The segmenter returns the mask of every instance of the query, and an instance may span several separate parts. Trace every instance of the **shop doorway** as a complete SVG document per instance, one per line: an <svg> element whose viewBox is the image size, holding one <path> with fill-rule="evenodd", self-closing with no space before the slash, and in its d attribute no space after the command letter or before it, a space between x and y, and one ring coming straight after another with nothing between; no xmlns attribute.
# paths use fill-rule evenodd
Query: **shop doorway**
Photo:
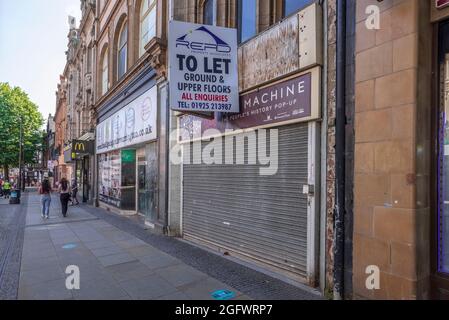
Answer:
<svg viewBox="0 0 449 320"><path fill-rule="evenodd" d="M90 164L89 157L85 157L83 158L82 179L82 201L85 203L89 201L89 194L90 190L89 181L89 176Z"/></svg>
<svg viewBox="0 0 449 320"><path fill-rule="evenodd" d="M156 143L152 143L138 150L137 157L137 174L138 178L137 184L138 192L137 194L138 212L145 217L145 221L154 224L157 220L157 171Z"/></svg>

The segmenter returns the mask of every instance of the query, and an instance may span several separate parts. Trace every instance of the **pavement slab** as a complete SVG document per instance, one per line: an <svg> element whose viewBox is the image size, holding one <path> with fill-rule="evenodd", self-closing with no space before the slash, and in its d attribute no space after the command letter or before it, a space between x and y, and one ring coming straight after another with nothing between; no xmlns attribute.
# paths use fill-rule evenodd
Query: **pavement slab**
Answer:
<svg viewBox="0 0 449 320"><path fill-rule="evenodd" d="M63 218L60 213L60 205L56 195L53 196L49 220L42 219L38 210L39 198L38 194L29 193L24 220L23 252L21 251L20 281L18 281L18 298L30 300L50 299L101 300L157 299L166 300L184 300L188 299L211 300L213 291L227 289L233 291L236 299L249 299L254 298L247 292L242 292L222 279L216 278L204 264L210 264L210 259L199 260L196 255L200 252L207 258L210 254L205 251L168 237L158 238L140 228L136 233L132 224L133 220L120 217L123 224L117 223L112 213L106 213L101 209L82 205L69 208L69 217ZM66 278L71 275L66 272L68 266L78 266L80 278L80 290L70 290L66 288ZM261 280L268 278L257 273L253 284L247 288L253 290ZM233 263L228 269L231 281L236 276L237 264ZM229 264L228 260L218 257L221 265ZM193 263L180 252L195 258ZM213 264L209 267L217 269L217 265ZM170 246L161 246L162 241ZM258 290L253 295L261 294Z"/></svg>

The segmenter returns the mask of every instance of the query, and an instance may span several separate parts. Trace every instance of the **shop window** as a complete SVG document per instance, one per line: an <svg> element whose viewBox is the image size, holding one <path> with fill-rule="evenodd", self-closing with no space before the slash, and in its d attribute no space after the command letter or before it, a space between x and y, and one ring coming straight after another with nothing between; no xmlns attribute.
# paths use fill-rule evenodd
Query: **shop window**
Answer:
<svg viewBox="0 0 449 320"><path fill-rule="evenodd" d="M257 34L257 0L240 0L239 3L239 28L238 26L239 31L238 36L239 34L239 42L244 42Z"/></svg>
<svg viewBox="0 0 449 320"><path fill-rule="evenodd" d="M214 25L214 11L215 3L214 5L215 0L206 0L203 5L203 24L210 25Z"/></svg>
<svg viewBox="0 0 449 320"><path fill-rule="evenodd" d="M106 49L103 55L102 60L102 72L101 70L102 76L102 86L101 91L103 96L107 91L108 89L108 50Z"/></svg>
<svg viewBox="0 0 449 320"><path fill-rule="evenodd" d="M140 14L140 28L139 51L139 56L143 55L145 51L145 46L152 38L156 36L156 0L143 0L141 5Z"/></svg>
<svg viewBox="0 0 449 320"><path fill-rule="evenodd" d="M296 12L310 4L314 2L314 0L283 0L283 16L286 17Z"/></svg>
<svg viewBox="0 0 449 320"><path fill-rule="evenodd" d="M119 150L99 155L99 162L98 166L99 170L99 199L103 202L117 207L123 210L135 210L136 186L136 154L135 150Z"/></svg>
<svg viewBox="0 0 449 320"><path fill-rule="evenodd" d="M118 44L118 53L117 57L118 61L117 65L118 67L117 73L118 75L118 79L122 78L125 73L126 73L127 67L127 40L128 42L127 32L128 28L126 23L124 23L120 32Z"/></svg>

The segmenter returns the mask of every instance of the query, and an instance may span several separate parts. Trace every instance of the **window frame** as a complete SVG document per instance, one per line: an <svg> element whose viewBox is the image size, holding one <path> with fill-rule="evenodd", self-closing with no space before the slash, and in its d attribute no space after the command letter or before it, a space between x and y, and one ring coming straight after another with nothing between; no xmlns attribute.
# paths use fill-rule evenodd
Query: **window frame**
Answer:
<svg viewBox="0 0 449 320"><path fill-rule="evenodd" d="M118 35L117 44L117 80L121 80L126 73L128 68L128 27L127 20L124 20L122 24L119 31ZM125 51L124 63L124 67L123 74L120 74L120 68L121 54L120 54L123 48ZM122 40L122 36L126 36L126 41L122 44L121 45ZM125 30L126 27L126 32Z"/></svg>
<svg viewBox="0 0 449 320"><path fill-rule="evenodd" d="M287 0L282 0L281 3L282 8L281 11L281 15L282 19L280 20L283 20L293 15L298 13L300 11L307 7L316 2L316 0L308 0L311 2L307 4L302 6L301 8L296 11L292 12L287 15L286 12L286 1L289 1Z"/></svg>
<svg viewBox="0 0 449 320"><path fill-rule="evenodd" d="M157 29L157 0L142 0L139 10L139 58L142 57L145 52L145 45L150 42L152 38L156 36L157 32L156 27ZM144 43L143 44L144 41L142 32L145 19L149 18L149 17L153 11L154 9L155 11L154 28L154 36L150 38L148 36L148 40ZM143 8L144 4L149 1L153 2L150 4L145 12L143 12Z"/></svg>
<svg viewBox="0 0 449 320"><path fill-rule="evenodd" d="M109 89L109 61L108 56L109 50L107 47L104 51L102 58L101 73L102 76L101 81L101 91L102 95L105 95Z"/></svg>
<svg viewBox="0 0 449 320"><path fill-rule="evenodd" d="M212 24L209 25L216 26L217 24L217 0L204 0L202 4L202 23L205 24L205 16L206 10L205 10L207 2L211 1L212 5Z"/></svg>
<svg viewBox="0 0 449 320"><path fill-rule="evenodd" d="M243 8L243 1L246 1L244 0L238 0L237 7L237 29L238 33L237 35L238 45L245 43L253 38L259 34L258 29L258 21L257 21L259 6L259 0L255 0L256 7L255 10L255 18L256 16L255 27L256 31L254 35L243 41L242 40L242 36L241 31L242 31L241 27L243 23L243 18L242 14Z"/></svg>

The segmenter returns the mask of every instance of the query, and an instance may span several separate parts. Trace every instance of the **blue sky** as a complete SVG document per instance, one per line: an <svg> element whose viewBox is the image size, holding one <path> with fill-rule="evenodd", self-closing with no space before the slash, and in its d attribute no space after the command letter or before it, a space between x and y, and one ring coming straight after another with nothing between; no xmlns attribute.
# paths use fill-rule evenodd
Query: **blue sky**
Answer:
<svg viewBox="0 0 449 320"><path fill-rule="evenodd" d="M0 82L8 82L13 86L18 86L28 93L31 100L39 106L41 112L46 120L49 113L55 114L55 94L60 75L63 71L66 59L65 52L67 48L68 18L69 14L76 17L79 25L80 14L80 0L0 0Z"/></svg>

